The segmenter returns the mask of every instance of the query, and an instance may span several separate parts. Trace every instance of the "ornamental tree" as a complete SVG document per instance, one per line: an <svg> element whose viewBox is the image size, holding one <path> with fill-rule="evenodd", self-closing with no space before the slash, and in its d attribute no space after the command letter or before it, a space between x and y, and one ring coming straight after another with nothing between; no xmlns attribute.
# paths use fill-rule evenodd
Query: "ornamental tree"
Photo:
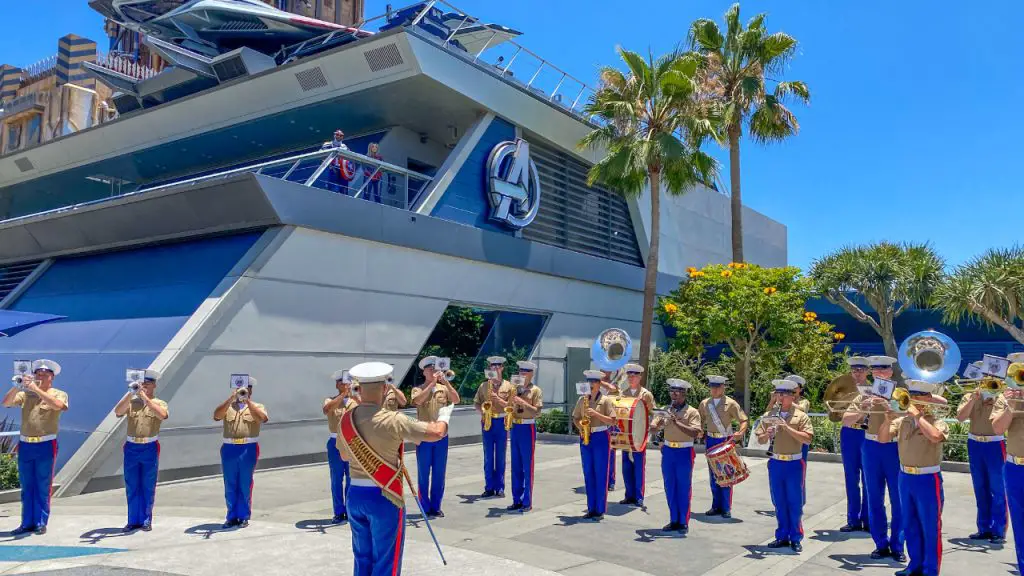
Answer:
<svg viewBox="0 0 1024 576"><path fill-rule="evenodd" d="M688 268L688 278L669 296L662 299L659 309L663 322L678 330L672 346L694 356L701 354L706 347L722 344L737 361L735 383L737 397L741 398L745 409L749 409L751 397L750 378L752 363L762 350L780 352L790 370L813 369L833 361L833 343L845 336L832 332L832 325L818 321L815 314L805 310L805 303L813 295L811 284L795 267L767 268L741 263L732 263L728 265L710 265L700 270Z"/></svg>
<svg viewBox="0 0 1024 576"><path fill-rule="evenodd" d="M1024 247L1014 247L1009 249L993 249L958 267L941 282L933 297L933 303L944 312L944 322L955 325L967 316L990 327L998 326L1024 345Z"/></svg>

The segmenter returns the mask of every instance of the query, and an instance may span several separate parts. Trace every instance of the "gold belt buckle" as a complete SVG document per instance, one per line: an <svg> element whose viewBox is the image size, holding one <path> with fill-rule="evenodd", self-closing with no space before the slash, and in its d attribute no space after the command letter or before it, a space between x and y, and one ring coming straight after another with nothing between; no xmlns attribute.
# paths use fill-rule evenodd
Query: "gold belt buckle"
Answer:
<svg viewBox="0 0 1024 576"><path fill-rule="evenodd" d="M904 469L905 472L916 475L920 473L920 469L919 467L915 467L905 466Z"/></svg>
<svg viewBox="0 0 1024 576"><path fill-rule="evenodd" d="M239 445L241 444L245 444L246 439L244 438L232 438L234 439L230 439L230 443L233 444Z"/></svg>
<svg viewBox="0 0 1024 576"><path fill-rule="evenodd" d="M27 443L37 443L41 442L41 437L35 436L27 436L24 441Z"/></svg>
<svg viewBox="0 0 1024 576"><path fill-rule="evenodd" d="M1024 457L1018 456L1013 456L1011 455L1012 460L1014 464L1019 465L1024 465Z"/></svg>

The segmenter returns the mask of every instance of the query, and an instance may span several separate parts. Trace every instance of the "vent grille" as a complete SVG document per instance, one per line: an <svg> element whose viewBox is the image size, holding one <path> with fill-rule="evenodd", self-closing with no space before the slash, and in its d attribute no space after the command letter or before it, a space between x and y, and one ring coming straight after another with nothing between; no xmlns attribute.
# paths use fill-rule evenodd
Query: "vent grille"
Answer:
<svg viewBox="0 0 1024 576"><path fill-rule="evenodd" d="M548 146L531 141L531 155L539 172L542 191L540 207L536 219L523 230L523 237L529 239L587 254L634 265L642 266L642 259L626 201L620 196L604 188L586 185L588 166L575 158Z"/></svg>
<svg viewBox="0 0 1024 576"><path fill-rule="evenodd" d="M28 158L23 158L14 159L15 166L16 165L22 173L27 172L35 168Z"/></svg>
<svg viewBox="0 0 1024 576"><path fill-rule="evenodd" d="M213 64L214 72L219 80L223 82L243 76L247 74L247 70L241 56L224 60Z"/></svg>
<svg viewBox="0 0 1024 576"><path fill-rule="evenodd" d="M306 92L326 87L328 84L321 67L315 67L295 73L295 77L303 91Z"/></svg>
<svg viewBox="0 0 1024 576"><path fill-rule="evenodd" d="M404 62L400 51L395 43L391 43L380 47L369 50L364 53L369 69L373 72L377 72L389 68L402 65Z"/></svg>
<svg viewBox="0 0 1024 576"><path fill-rule="evenodd" d="M22 283L39 265L42 261L35 261L18 263L0 267L0 301L2 301Z"/></svg>

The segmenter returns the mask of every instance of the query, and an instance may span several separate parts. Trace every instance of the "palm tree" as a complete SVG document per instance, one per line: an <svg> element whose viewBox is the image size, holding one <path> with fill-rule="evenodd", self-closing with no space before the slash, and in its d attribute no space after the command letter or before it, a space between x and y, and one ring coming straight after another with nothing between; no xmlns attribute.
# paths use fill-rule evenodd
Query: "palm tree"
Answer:
<svg viewBox="0 0 1024 576"><path fill-rule="evenodd" d="M606 155L589 170L588 184L600 182L626 197L640 197L647 188L651 191L651 221L645 279L641 336L640 363L646 368L649 360L657 278L660 229L660 196L662 191L679 196L698 183L710 183L717 168L715 160L699 149L705 138L714 135L714 121L707 108L698 101L695 75L698 63L696 59L674 52L657 59L650 55L646 59L639 54L619 48L618 52L626 67L624 72L610 66L600 70L600 86L586 106L586 111L601 125L582 139L579 146L583 148L601 149Z"/></svg>
<svg viewBox="0 0 1024 576"><path fill-rule="evenodd" d="M831 302L839 306L856 319L871 326L881 338L888 356L898 357L893 328L894 320L912 306L927 305L942 279L944 263L929 244L898 244L882 242L870 245L846 247L813 262L810 275L817 291Z"/></svg>
<svg viewBox="0 0 1024 576"><path fill-rule="evenodd" d="M1024 264L1024 247L1015 247L1008 249L993 249L955 269L936 290L933 303L944 312L944 322L955 325L966 317L975 319L989 326L999 326L1019 342L1024 344Z"/></svg>
<svg viewBox="0 0 1024 576"><path fill-rule="evenodd" d="M740 165L740 142L745 124L749 136L758 144L782 141L799 131L799 122L786 104L794 100L809 104L810 94L807 85L799 81L778 82L769 94L764 81L781 74L796 51L797 40L782 32L769 34L764 27L765 13L758 14L743 27L740 21L740 8L737 2L725 12L726 34L722 34L716 22L709 19L698 19L692 23L688 36L690 46L701 58L700 74L703 93L721 106L723 116L721 126L729 146L732 250L734 262L744 262Z"/></svg>

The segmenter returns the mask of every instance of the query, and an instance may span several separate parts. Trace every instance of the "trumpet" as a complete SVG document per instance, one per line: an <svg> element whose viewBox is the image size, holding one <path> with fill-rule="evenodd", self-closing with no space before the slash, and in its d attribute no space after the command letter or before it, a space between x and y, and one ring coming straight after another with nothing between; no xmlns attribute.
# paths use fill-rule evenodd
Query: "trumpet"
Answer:
<svg viewBox="0 0 1024 576"><path fill-rule="evenodd" d="M133 396L137 396L140 389L141 389L141 385L138 381L134 381L128 384L129 393L133 395Z"/></svg>
<svg viewBox="0 0 1024 576"><path fill-rule="evenodd" d="M1005 390L1008 386L1004 381L994 377L984 377L976 379L958 379L948 386L952 390L967 394L979 390L983 392L997 393Z"/></svg>
<svg viewBox="0 0 1024 576"><path fill-rule="evenodd" d="M239 401L243 401L247 399L249 395L249 391L248 388L239 388L236 394Z"/></svg>
<svg viewBox="0 0 1024 576"><path fill-rule="evenodd" d="M17 374L11 377L11 381L13 386L21 390L23 390L27 387L28 383L32 381L31 375L25 374Z"/></svg>

